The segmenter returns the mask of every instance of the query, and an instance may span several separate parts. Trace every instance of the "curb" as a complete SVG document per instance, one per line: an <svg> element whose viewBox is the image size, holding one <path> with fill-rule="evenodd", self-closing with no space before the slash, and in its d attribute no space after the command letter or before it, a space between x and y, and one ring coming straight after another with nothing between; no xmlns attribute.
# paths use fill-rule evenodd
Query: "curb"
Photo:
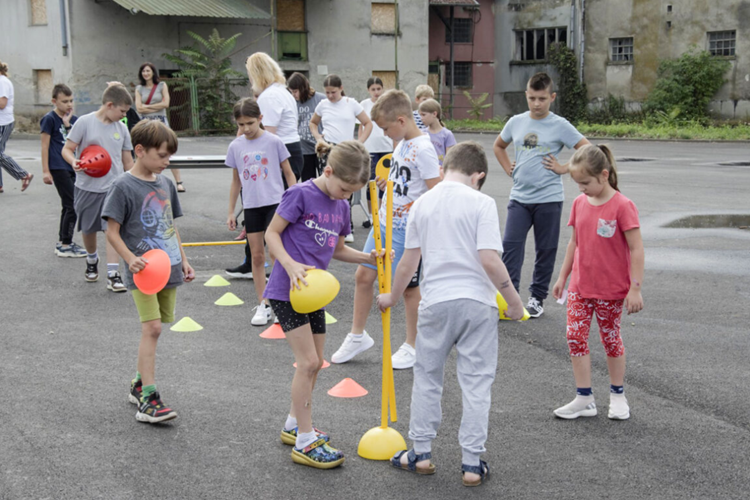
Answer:
<svg viewBox="0 0 750 500"><path fill-rule="evenodd" d="M590 139L603 140L633 141L648 142L673 142L680 143L684 142L689 143L732 143L745 144L750 143L750 140L728 140L716 139L712 140L708 139L688 139L666 138L651 138L629 137L599 136L593 135L585 136ZM499 134L501 131L489 130L476 130L459 129L450 130L454 133L471 134Z"/></svg>

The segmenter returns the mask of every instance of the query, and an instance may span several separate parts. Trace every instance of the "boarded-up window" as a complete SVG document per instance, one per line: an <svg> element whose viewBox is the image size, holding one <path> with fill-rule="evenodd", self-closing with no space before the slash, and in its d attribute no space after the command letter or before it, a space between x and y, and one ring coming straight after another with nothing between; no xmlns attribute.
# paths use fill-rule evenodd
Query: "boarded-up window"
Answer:
<svg viewBox="0 0 750 500"><path fill-rule="evenodd" d="M383 81L384 90L396 88L397 75L395 71L373 71L372 74L373 77L378 77Z"/></svg>
<svg viewBox="0 0 750 500"><path fill-rule="evenodd" d="M305 31L305 0L276 0L277 12L277 29L280 31L296 31L298 32Z"/></svg>
<svg viewBox="0 0 750 500"><path fill-rule="evenodd" d="M47 17L46 0L29 0L30 17L31 21L30 25L47 25Z"/></svg>
<svg viewBox="0 0 750 500"><path fill-rule="evenodd" d="M48 103L52 96L52 92L54 85L51 70L43 69L34 70L35 97L37 103Z"/></svg>
<svg viewBox="0 0 750 500"><path fill-rule="evenodd" d="M373 3L371 7L371 12L372 16L371 21L371 34L395 34L396 30L395 24L396 18L395 4L391 3Z"/></svg>

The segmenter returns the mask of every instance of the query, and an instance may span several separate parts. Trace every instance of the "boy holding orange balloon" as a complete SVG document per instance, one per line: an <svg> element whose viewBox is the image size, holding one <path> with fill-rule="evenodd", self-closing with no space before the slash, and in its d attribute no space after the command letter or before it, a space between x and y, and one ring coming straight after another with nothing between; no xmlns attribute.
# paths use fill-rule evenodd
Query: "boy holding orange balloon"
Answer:
<svg viewBox="0 0 750 500"><path fill-rule="evenodd" d="M77 175L74 190L74 208L77 218L78 229L82 234L83 243L87 253L87 264L85 278L87 282L94 282L99 280L98 266L99 258L97 247L97 232L106 232L107 224L102 218L102 207L108 191L115 179L134 165L131 153L133 148L127 126L120 121L126 114L132 104L132 99L126 88L119 83L107 87L102 96L102 105L97 111L80 117L69 133L62 154L64 160L72 166ZM109 168L103 175L89 173L81 164L81 155L90 146L102 147L107 152ZM107 288L114 292L126 292L126 287L118 271L119 256L108 242L107 247ZM80 157L76 159L76 149Z"/></svg>
<svg viewBox="0 0 750 500"><path fill-rule="evenodd" d="M396 270L391 294L380 294L377 299L381 312L395 305L405 290L422 259L424 268L418 326L409 436L415 446L411 451L399 451L390 461L394 467L423 474L433 474L436 468L431 461L431 443L436 437L441 418L441 401L445 364L453 345L457 351L457 373L463 396L463 413L458 440L463 450L462 470L464 486L480 485L490 469L480 458L487 438L491 388L496 372L498 344L496 291L500 290L508 304L507 316L515 320L523 317L523 306L499 254L503 249L496 203L492 198L479 192L486 178L488 166L483 148L477 142L463 142L451 148L443 161L444 179L439 185L419 198L412 207L406 231L405 251Z"/></svg>
<svg viewBox="0 0 750 500"><path fill-rule="evenodd" d="M194 280L194 272L183 251L179 234L174 225L174 219L183 215L175 185L161 174L169 166L169 157L176 152L178 141L173 131L159 121L145 120L137 124L131 132L137 160L129 172L115 180L104 202L102 217L108 221L107 240L126 262L125 283L132 293L142 325L142 335L139 347L136 378L131 382L129 401L138 405L137 420L150 423L158 423L176 418L177 414L163 403L155 385L155 360L157 343L163 323L173 322L176 299L176 286ZM145 252L166 253L163 264L154 259L144 258ZM140 278L136 282L133 277L137 272Z"/></svg>

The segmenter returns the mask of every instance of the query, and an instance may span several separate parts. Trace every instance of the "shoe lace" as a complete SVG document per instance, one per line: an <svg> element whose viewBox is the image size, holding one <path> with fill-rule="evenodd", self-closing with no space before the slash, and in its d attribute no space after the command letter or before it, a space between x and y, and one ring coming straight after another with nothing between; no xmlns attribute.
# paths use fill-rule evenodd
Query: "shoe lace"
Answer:
<svg viewBox="0 0 750 500"><path fill-rule="evenodd" d="M528 306L532 308L538 309L541 305L538 300L534 297L530 297L528 302Z"/></svg>

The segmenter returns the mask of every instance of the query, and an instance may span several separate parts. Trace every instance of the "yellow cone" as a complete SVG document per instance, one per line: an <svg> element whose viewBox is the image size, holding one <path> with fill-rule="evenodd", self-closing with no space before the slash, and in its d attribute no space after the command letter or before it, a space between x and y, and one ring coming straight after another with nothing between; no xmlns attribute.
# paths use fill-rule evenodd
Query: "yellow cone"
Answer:
<svg viewBox="0 0 750 500"><path fill-rule="evenodd" d="M337 319L327 312L325 314L325 322L326 324L330 324L337 323Z"/></svg>
<svg viewBox="0 0 750 500"><path fill-rule="evenodd" d="M239 298L231 292L227 292L220 298L215 302L216 305L223 306L234 306L243 304L244 302Z"/></svg>
<svg viewBox="0 0 750 500"><path fill-rule="evenodd" d="M375 427L366 432L361 439L358 446L358 454L362 457L371 460L388 460L393 457L396 452L407 449L406 442L399 432L392 428L388 427Z"/></svg>
<svg viewBox="0 0 750 500"><path fill-rule="evenodd" d="M219 275L213 275L203 286L210 287L216 287L229 286L231 283Z"/></svg>
<svg viewBox="0 0 750 500"><path fill-rule="evenodd" d="M182 332L190 332L199 331L203 329L203 327L189 317L184 317L178 322L173 325L170 329L171 331Z"/></svg>
<svg viewBox="0 0 750 500"><path fill-rule="evenodd" d="M510 318L506 316L505 312L507 311L508 305L504 298L498 291L496 295L496 300L499 310L500 320L510 320ZM530 315L524 307L524 316L518 321L525 321L529 319Z"/></svg>

